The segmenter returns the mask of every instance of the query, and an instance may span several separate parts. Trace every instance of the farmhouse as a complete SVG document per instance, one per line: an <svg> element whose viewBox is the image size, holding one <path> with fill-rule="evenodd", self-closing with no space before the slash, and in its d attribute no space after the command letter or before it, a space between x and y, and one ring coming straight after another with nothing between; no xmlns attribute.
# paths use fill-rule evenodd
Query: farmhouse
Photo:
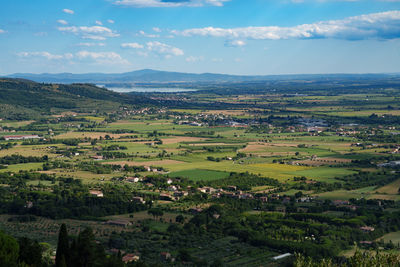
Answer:
<svg viewBox="0 0 400 267"><path fill-rule="evenodd" d="M127 177L126 180L127 182L136 183L140 181L140 178L136 177Z"/></svg>
<svg viewBox="0 0 400 267"><path fill-rule="evenodd" d="M132 200L134 203L138 203L145 204L146 203L142 197L133 197Z"/></svg>
<svg viewBox="0 0 400 267"><path fill-rule="evenodd" d="M103 193L102 191L94 190L90 190L89 193L94 196L99 197L104 197Z"/></svg>
<svg viewBox="0 0 400 267"><path fill-rule="evenodd" d="M16 135L12 136L4 136L4 138L6 141L13 140L22 140L33 139L37 139L41 138L37 135Z"/></svg>
<svg viewBox="0 0 400 267"><path fill-rule="evenodd" d="M374 227L366 226L362 226L364 227L360 227L360 231L361 230L365 232L373 232L375 230Z"/></svg>
<svg viewBox="0 0 400 267"><path fill-rule="evenodd" d="M135 262L139 260L141 258L137 255L133 254L127 254L123 256L122 259L122 260L125 264L135 261Z"/></svg>
<svg viewBox="0 0 400 267"><path fill-rule="evenodd" d="M103 156L99 155L94 155L96 156L91 156L92 159L97 160L103 160Z"/></svg>

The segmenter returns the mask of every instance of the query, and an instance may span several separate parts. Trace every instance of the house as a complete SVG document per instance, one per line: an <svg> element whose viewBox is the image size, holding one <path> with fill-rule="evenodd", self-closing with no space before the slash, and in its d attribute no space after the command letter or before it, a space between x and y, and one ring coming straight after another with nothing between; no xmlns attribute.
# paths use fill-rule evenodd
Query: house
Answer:
<svg viewBox="0 0 400 267"><path fill-rule="evenodd" d="M254 198L252 194L246 193L242 193L238 195L238 198L241 199L252 199Z"/></svg>
<svg viewBox="0 0 400 267"><path fill-rule="evenodd" d="M220 214L213 214L213 218L215 219L219 219L220 218Z"/></svg>
<svg viewBox="0 0 400 267"><path fill-rule="evenodd" d="M168 187L167 190L170 191L177 191L178 188L174 185L172 185Z"/></svg>
<svg viewBox="0 0 400 267"><path fill-rule="evenodd" d="M168 252L162 252L160 253L161 259L166 261L171 259L171 254Z"/></svg>
<svg viewBox="0 0 400 267"><path fill-rule="evenodd" d="M373 232L375 230L374 227L366 226L362 226L364 227L360 227L360 231L361 230L364 232Z"/></svg>
<svg viewBox="0 0 400 267"><path fill-rule="evenodd" d="M33 206L33 202L31 201L26 201L26 203L24 207L28 209L32 208Z"/></svg>
<svg viewBox="0 0 400 267"><path fill-rule="evenodd" d="M265 202L264 203L268 202L268 197L264 196L259 198L261 202Z"/></svg>
<svg viewBox="0 0 400 267"><path fill-rule="evenodd" d="M278 256L273 257L273 260L278 260L291 256L291 254L290 253L286 253Z"/></svg>
<svg viewBox="0 0 400 267"><path fill-rule="evenodd" d="M122 259L122 260L125 264L135 261L135 262L139 260L141 258L137 255L133 254L127 254L123 256Z"/></svg>
<svg viewBox="0 0 400 267"><path fill-rule="evenodd" d="M127 177L126 180L127 182L136 183L140 181L140 178L136 177Z"/></svg>
<svg viewBox="0 0 400 267"><path fill-rule="evenodd" d="M133 197L132 200L134 203L138 203L145 204L146 203L142 197Z"/></svg>
<svg viewBox="0 0 400 267"><path fill-rule="evenodd" d="M171 195L167 194L160 194L159 199L162 200L173 201L175 200Z"/></svg>
<svg viewBox="0 0 400 267"><path fill-rule="evenodd" d="M168 179L167 182L167 184L170 184L168 185L172 184L173 180L172 182L172 179Z"/></svg>
<svg viewBox="0 0 400 267"><path fill-rule="evenodd" d="M103 156L99 155L95 155L90 157L93 159L96 160L103 160Z"/></svg>
<svg viewBox="0 0 400 267"><path fill-rule="evenodd" d="M201 187L203 188L198 188L199 191L203 193L207 193L210 194L216 192L217 190L211 187Z"/></svg>
<svg viewBox="0 0 400 267"><path fill-rule="evenodd" d="M22 140L33 139L37 139L41 138L37 135L16 135L12 136L4 136L4 138L6 141L13 140Z"/></svg>
<svg viewBox="0 0 400 267"><path fill-rule="evenodd" d="M89 190L89 193L94 196L99 197L104 197L103 192L98 190Z"/></svg>

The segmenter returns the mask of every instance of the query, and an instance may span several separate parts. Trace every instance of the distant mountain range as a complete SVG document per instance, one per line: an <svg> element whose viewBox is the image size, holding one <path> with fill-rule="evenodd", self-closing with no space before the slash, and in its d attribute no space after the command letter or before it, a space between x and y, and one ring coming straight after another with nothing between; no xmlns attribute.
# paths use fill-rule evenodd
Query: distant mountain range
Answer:
<svg viewBox="0 0 400 267"><path fill-rule="evenodd" d="M256 76L236 75L205 73L199 74L175 72L161 71L149 69L144 69L130 72L113 74L97 73L78 74L66 73L61 73L55 74L45 73L41 74L19 73L8 75L9 78L20 78L27 79L38 82L53 83L94 83L99 84L122 83L174 83L178 82L189 83L203 82L208 83L239 82L245 82L269 80L302 79L320 79L325 77L331 79L339 78L349 79L353 78L362 79L376 78L392 76L397 76L400 74L323 74L301 75L274 75Z"/></svg>

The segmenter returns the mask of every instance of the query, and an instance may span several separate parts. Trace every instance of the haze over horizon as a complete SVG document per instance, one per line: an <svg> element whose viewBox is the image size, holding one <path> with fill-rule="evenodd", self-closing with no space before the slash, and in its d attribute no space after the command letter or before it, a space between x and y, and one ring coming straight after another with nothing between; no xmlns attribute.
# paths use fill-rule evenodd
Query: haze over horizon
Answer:
<svg viewBox="0 0 400 267"><path fill-rule="evenodd" d="M263 0L250 1L231 0L118 0L58 1L45 0L38 2L24 0L4 3L0 13L0 74L28 73L120 73L143 69L151 69L190 73L218 73L240 75L318 74L333 73L400 73L400 1L366 0L353 1L315 0L294 1L286 0L271 1Z"/></svg>

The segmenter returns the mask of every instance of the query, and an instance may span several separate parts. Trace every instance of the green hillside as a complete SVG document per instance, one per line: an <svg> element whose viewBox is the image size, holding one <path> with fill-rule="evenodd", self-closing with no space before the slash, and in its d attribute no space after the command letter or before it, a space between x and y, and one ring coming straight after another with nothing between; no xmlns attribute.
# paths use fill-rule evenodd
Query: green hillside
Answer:
<svg viewBox="0 0 400 267"><path fill-rule="evenodd" d="M27 80L19 79L0 79L0 117L4 119L28 119L43 114L49 114L65 110L79 112L92 112L95 110L98 112L109 112L117 109L122 105L140 105L149 104L150 100L144 97L140 96L125 95L104 89L91 84L50 84L38 83Z"/></svg>

